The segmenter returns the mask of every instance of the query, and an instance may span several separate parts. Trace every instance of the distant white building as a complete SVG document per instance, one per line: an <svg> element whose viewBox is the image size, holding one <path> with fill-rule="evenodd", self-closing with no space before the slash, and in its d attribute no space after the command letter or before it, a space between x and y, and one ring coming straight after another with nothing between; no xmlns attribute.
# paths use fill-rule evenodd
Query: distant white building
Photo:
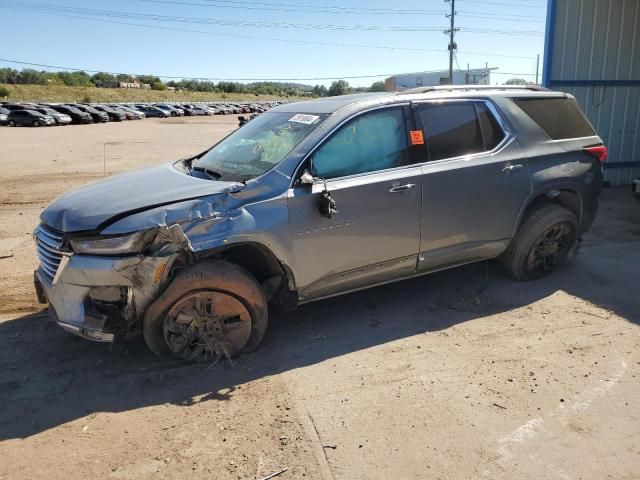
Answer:
<svg viewBox="0 0 640 480"><path fill-rule="evenodd" d="M412 73L400 74L390 77L385 80L385 89L388 91L397 91L424 86L449 85L449 73L447 69L442 71L432 71ZM498 69L495 67L490 68L484 68L464 70L453 70L453 85L473 84L478 85L490 85L490 71Z"/></svg>
<svg viewBox="0 0 640 480"><path fill-rule="evenodd" d="M118 82L118 87L120 88L133 89L139 89L140 87L140 83L136 82Z"/></svg>

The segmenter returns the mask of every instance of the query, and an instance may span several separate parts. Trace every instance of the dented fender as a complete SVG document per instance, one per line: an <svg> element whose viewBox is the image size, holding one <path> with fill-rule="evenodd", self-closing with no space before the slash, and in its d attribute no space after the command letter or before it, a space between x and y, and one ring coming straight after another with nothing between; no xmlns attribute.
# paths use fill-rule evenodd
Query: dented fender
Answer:
<svg viewBox="0 0 640 480"><path fill-rule="evenodd" d="M253 196L243 191L243 195L238 197L227 194L237 191L232 188L229 192L158 207L128 216L109 225L101 233L106 235L127 233L138 230L156 228L158 232L150 250L154 254L162 252L196 254L229 248L236 244L254 243L268 249L281 264L287 272L291 272L291 263L287 253L292 252L288 216L287 200L284 194L268 198L260 198L264 192L259 191Z"/></svg>

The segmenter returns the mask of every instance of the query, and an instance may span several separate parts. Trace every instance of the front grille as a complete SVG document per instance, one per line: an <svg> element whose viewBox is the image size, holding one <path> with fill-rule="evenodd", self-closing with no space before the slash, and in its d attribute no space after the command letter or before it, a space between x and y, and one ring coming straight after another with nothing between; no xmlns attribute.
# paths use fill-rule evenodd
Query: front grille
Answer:
<svg viewBox="0 0 640 480"><path fill-rule="evenodd" d="M57 271L63 256L71 252L64 247L64 239L62 235L41 224L34 230L38 256L40 261L40 269L50 283L52 283Z"/></svg>

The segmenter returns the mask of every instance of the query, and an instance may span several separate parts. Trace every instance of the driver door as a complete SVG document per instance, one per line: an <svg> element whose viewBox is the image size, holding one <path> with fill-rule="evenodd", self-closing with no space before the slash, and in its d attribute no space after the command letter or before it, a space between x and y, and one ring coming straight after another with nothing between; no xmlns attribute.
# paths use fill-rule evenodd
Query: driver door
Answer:
<svg viewBox="0 0 640 480"><path fill-rule="evenodd" d="M313 185L297 185L289 190L288 205L292 242L294 270L302 302L389 281L415 272L420 239L421 193L421 167L411 165L407 131L408 109L402 106L393 106L365 112L343 124L312 153L308 166L315 177ZM337 206L337 213L329 219L321 214L320 207L325 189L330 195Z"/></svg>

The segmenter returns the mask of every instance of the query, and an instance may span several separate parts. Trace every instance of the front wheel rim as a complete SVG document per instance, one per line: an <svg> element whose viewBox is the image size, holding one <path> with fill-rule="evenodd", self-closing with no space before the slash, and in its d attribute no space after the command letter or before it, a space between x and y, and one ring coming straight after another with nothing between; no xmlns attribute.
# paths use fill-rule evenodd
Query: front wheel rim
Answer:
<svg viewBox="0 0 640 480"><path fill-rule="evenodd" d="M575 230L571 224L565 222L561 222L553 225L546 229L536 240L527 258L527 267L529 271L536 275L542 275L551 271L567 256L575 241Z"/></svg>
<svg viewBox="0 0 640 480"><path fill-rule="evenodd" d="M215 291L201 291L188 294L176 302L169 310L163 322L163 335L167 345L174 355L189 361L202 361L210 359L228 358L240 352L250 338L252 326L251 316L245 305L236 298L226 293Z"/></svg>

